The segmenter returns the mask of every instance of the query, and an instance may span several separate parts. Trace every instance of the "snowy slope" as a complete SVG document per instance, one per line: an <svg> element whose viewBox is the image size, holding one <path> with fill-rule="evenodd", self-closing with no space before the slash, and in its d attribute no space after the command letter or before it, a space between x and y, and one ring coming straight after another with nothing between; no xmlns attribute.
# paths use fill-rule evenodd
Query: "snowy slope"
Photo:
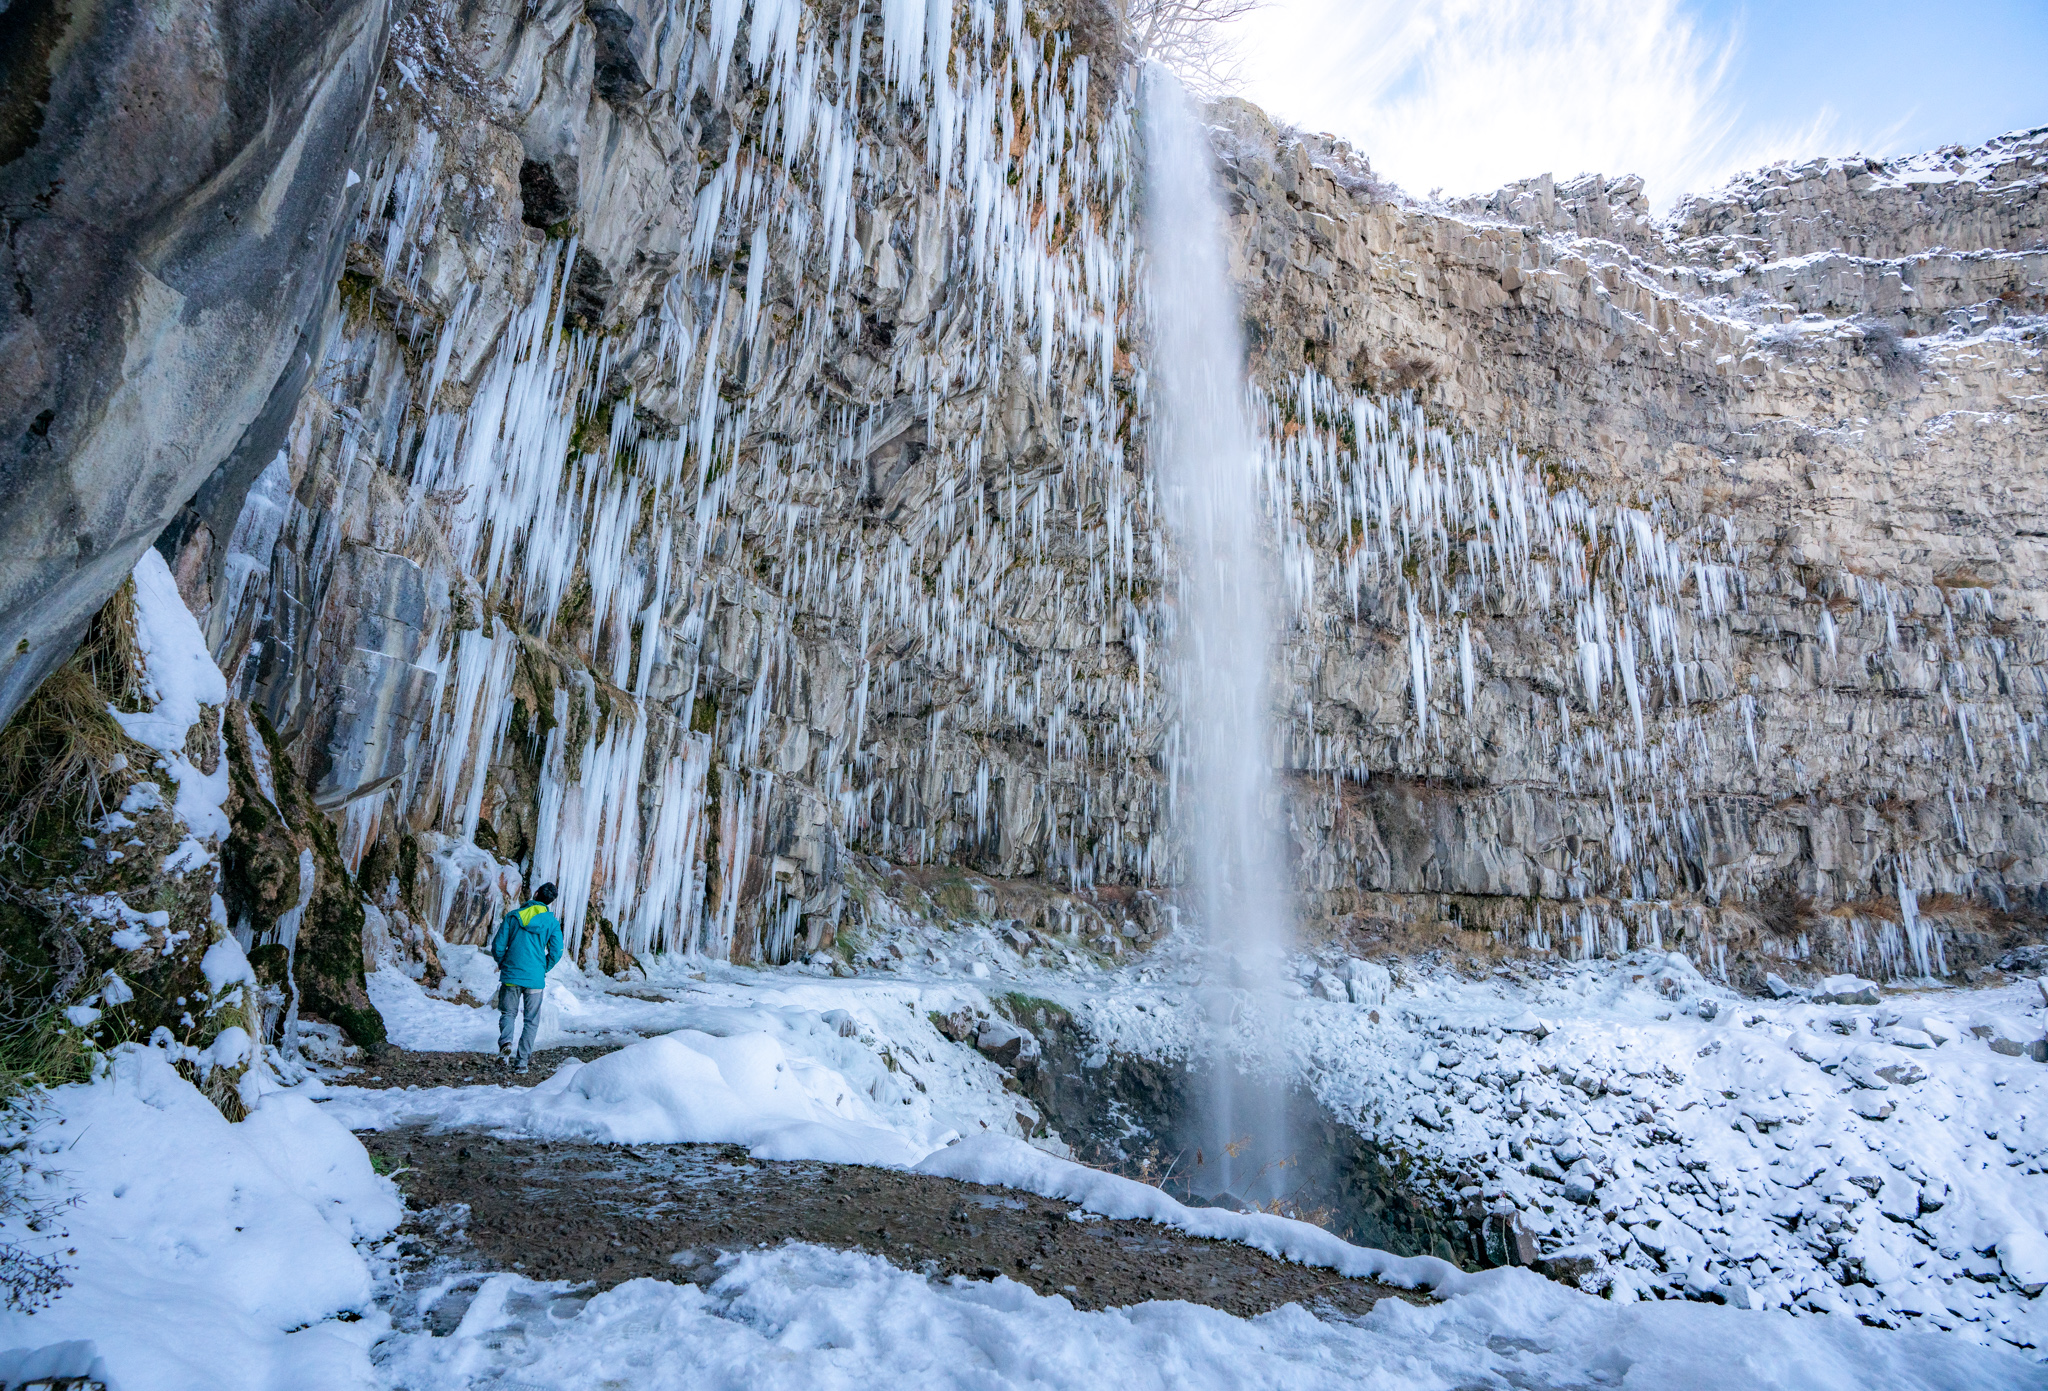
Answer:
<svg viewBox="0 0 2048 1391"><path fill-rule="evenodd" d="M1996 990L1903 991L1869 1005L1743 999L1702 979L1684 958L1642 953L1621 961L1563 965L1542 979L1417 974L1375 1008L1308 997L1289 1005L1295 1067L1324 1103L1384 1146L1420 1157L1440 1174L1446 1192L1520 1217L1550 1251L1581 1249L1597 1258L1591 1287L1624 1295L1704 1296L1744 1305L1850 1312L1883 1324L1925 1323L1970 1337L2048 1348L2048 1313L2032 1295L2048 1278L2048 1067L2008 1050L2044 1035L2043 994L2031 981ZM1074 993L1070 999L1110 1047L1156 1056L1183 1057L1201 1032L1188 992L1135 987Z"/></svg>
<svg viewBox="0 0 2048 1391"><path fill-rule="evenodd" d="M40 1313L0 1312L0 1349L31 1349L74 1340L90 1341L121 1391L226 1391L380 1386L366 1351L385 1323L375 1313L373 1268L355 1246L387 1236L403 1215L394 1186L374 1174L362 1144L304 1098L272 1090L245 1122L231 1124L155 1050L129 1045L115 1053L101 1081L54 1091L19 1138L29 1197L47 1211L39 1232L6 1223L6 1239L63 1261L71 1287Z"/></svg>

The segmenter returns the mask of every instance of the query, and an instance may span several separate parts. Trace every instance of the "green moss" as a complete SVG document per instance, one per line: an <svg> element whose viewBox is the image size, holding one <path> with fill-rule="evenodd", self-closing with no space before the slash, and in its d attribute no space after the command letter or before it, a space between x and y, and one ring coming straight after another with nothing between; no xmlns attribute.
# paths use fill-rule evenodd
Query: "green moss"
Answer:
<svg viewBox="0 0 2048 1391"><path fill-rule="evenodd" d="M1057 1003L1047 999L1020 992L1005 992L991 997L991 1003L997 1011L1014 1023L1035 1028L1050 1025L1062 1025L1072 1020L1071 1012Z"/></svg>
<svg viewBox="0 0 2048 1391"><path fill-rule="evenodd" d="M932 891L932 898L939 907L956 917L967 918L979 918L981 914L973 886L960 871L952 870Z"/></svg>
<svg viewBox="0 0 2048 1391"><path fill-rule="evenodd" d="M697 697L692 708L690 727L692 733L710 734L715 731L719 710L718 701L714 695L706 694Z"/></svg>
<svg viewBox="0 0 2048 1391"><path fill-rule="evenodd" d="M340 855L331 822L314 806L275 730L260 711L251 711L249 722L269 753L275 795L284 820L236 849L233 844L241 835L240 815L261 798L250 781L248 752L240 747L242 721L227 719L232 775L239 796L226 861L231 872L238 864L253 872L290 859L290 899L282 897L286 881L280 869L273 880L224 876L223 892L280 912L296 905L306 894L296 872L301 850L311 850L316 871L313 889L300 922L292 958L301 1012L337 1025L359 1046L374 1053L386 1044L385 1025L368 999L362 956L363 913L359 890Z"/></svg>
<svg viewBox="0 0 2048 1391"><path fill-rule="evenodd" d="M344 324L350 331L358 332L369 323L374 313L376 281L366 273L348 269L342 274L338 287L338 292Z"/></svg>

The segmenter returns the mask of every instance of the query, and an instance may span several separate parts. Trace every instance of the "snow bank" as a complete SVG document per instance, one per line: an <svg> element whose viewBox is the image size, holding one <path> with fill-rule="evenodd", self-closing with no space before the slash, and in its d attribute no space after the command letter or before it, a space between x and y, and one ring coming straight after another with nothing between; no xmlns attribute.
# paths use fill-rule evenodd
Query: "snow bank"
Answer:
<svg viewBox="0 0 2048 1391"><path fill-rule="evenodd" d="M930 1020L969 1005L987 1009L988 999L980 990L951 984L820 980L791 973L702 966L693 974L655 970L650 981L622 990L565 962L551 974L540 1034L541 1047L615 1043L687 1029L718 1038L765 1032L793 1057L820 1065L844 1078L888 1128L908 1138L921 1157L957 1133L1025 1133L1039 1121L1030 1102L1004 1088L1004 1073L985 1058L946 1040ZM481 999L494 988L497 975L487 956L472 947L443 946L441 959L451 978L433 995L397 970L371 972L368 989L395 1043L411 1049L489 1052L495 1049L497 1012L440 997L460 990ZM307 1094L328 1095L323 1086Z"/></svg>
<svg viewBox="0 0 2048 1391"><path fill-rule="evenodd" d="M471 1087L420 1089L335 1089L325 1107L351 1129L386 1128L415 1122L541 1137L619 1143L724 1143L744 1145L757 1157L898 1166L914 1163L953 1136L884 1119L865 1090L828 1065L790 1050L765 1030L721 1037L688 1028L632 1045L587 1064L571 1061L538 1087Z"/></svg>
<svg viewBox="0 0 2048 1391"><path fill-rule="evenodd" d="M1626 1386L1671 1391L1739 1386L1745 1391L2012 1391L2039 1386L2037 1370L2020 1358L1933 1335L1882 1333L1841 1318L1801 1319L1688 1304L1617 1306L1538 1281L1490 1282L1471 1293L1425 1307L1389 1298L1359 1322L1319 1321L1295 1305L1247 1321L1204 1306L1170 1301L1088 1313L1009 1281L932 1281L868 1255L794 1244L731 1258L708 1290L643 1279L623 1284L576 1310L563 1289L501 1275L488 1280L451 1336L403 1335L380 1351L387 1372L400 1385L517 1384L572 1390L626 1385L644 1391L711 1386L821 1391L843 1388L1038 1388L1042 1391L1281 1388L1302 1391L1440 1391L1477 1386Z"/></svg>
<svg viewBox="0 0 2048 1391"><path fill-rule="evenodd" d="M1491 1283L1549 1282L1524 1270L1501 1270L1473 1276L1435 1257L1403 1257L1354 1245L1313 1224L1268 1214L1187 1207L1156 1187L1064 1160L1004 1135L976 1137L935 1153L916 1166L919 1173L1018 1189L1075 1202L1108 1218L1155 1221L1201 1237L1242 1243L1279 1258L1331 1269L1353 1278L1372 1278L1405 1287L1457 1293Z"/></svg>
<svg viewBox="0 0 2048 1391"><path fill-rule="evenodd" d="M32 1315L0 1312L0 1346L31 1350L71 1340L89 1341L122 1391L287 1391L377 1385L365 1352L382 1316L337 1323L338 1313L372 1314L372 1272L352 1243L388 1235L402 1217L401 1201L353 1136L302 1098L270 1093L246 1121L232 1125L156 1051L130 1045L114 1052L107 1075L93 1084L58 1088L35 1117L25 1150L30 1198L64 1206L41 1235L9 1223L8 1240L58 1256L72 1281L50 1308Z"/></svg>

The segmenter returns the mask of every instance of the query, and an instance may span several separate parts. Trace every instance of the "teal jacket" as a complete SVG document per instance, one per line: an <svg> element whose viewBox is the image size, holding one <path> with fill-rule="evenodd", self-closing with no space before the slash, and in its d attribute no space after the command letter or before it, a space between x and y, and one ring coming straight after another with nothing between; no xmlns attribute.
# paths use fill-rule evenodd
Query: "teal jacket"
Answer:
<svg viewBox="0 0 2048 1391"><path fill-rule="evenodd" d="M501 983L528 989L544 988L546 974L563 956L563 934L560 920L544 905L532 901L505 914L491 944L491 953L500 970Z"/></svg>

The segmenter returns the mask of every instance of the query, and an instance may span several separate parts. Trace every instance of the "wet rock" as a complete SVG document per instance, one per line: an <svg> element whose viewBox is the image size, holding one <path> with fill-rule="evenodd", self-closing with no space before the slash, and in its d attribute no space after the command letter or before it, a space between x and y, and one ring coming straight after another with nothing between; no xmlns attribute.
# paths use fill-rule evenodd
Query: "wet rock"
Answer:
<svg viewBox="0 0 2048 1391"><path fill-rule="evenodd" d="M999 1017L992 1017L981 1021L976 1034L975 1046L984 1056L1006 1068L1015 1068L1020 1061L1040 1057L1041 1049L1036 1037Z"/></svg>
<svg viewBox="0 0 2048 1391"><path fill-rule="evenodd" d="M634 20L623 9L592 4L584 10L597 40L594 67L594 89L603 100L616 107L631 107L648 92L649 86L634 50Z"/></svg>

